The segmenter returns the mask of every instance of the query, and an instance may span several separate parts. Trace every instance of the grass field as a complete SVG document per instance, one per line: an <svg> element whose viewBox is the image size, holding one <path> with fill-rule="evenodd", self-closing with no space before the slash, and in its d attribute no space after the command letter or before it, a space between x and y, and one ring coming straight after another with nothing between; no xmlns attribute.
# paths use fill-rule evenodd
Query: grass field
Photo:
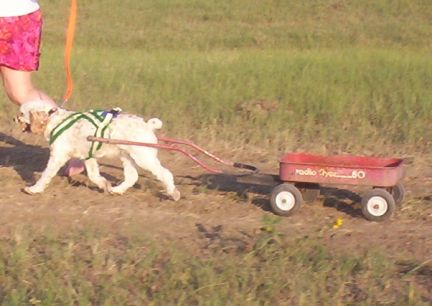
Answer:
<svg viewBox="0 0 432 306"><path fill-rule="evenodd" d="M295 148L326 149L331 152L342 151L354 154L366 151L380 156L383 152L407 154L414 148L420 152L430 147L432 100L432 2L428 0L255 0L212 1L204 0L127 0L121 1L79 0L78 22L72 61L75 90L66 108L82 110L117 106L148 118L156 116L164 121L164 133L173 137L194 139L199 143L223 142L232 147L260 148L279 153ZM191 255L188 249L174 243L162 243L129 228L125 234L90 228L65 233L49 229L19 228L0 240L0 304L6 305L429 305L431 297L422 286L431 275L422 262L397 260L378 250L348 255L321 245L319 237L288 239L278 232L275 220L263 220L263 229L255 238L234 243L229 238L217 240L210 251ZM41 1L45 20L40 71L35 76L35 83L58 101L65 88L63 62L64 36L68 10L67 1ZM15 114L16 109L3 94L0 98L3 121Z"/></svg>
<svg viewBox="0 0 432 306"><path fill-rule="evenodd" d="M269 145L282 149L289 143L319 143L356 150L354 143L373 147L369 143L380 143L426 145L432 105L430 92L432 63L430 52L432 38L431 5L428 1L323 1L229 1L141 1L129 0L118 7L114 4L106 5L101 1L80 1L78 21L72 66L76 85L74 95L69 107L81 109L116 106L148 116L155 114L165 121L167 131L174 131L181 136L204 133L206 138L210 129L228 141L238 140L255 145ZM45 24L41 72L36 76L38 85L58 100L62 97L64 86L62 56L68 6L62 1L51 1L44 6Z"/></svg>
<svg viewBox="0 0 432 306"><path fill-rule="evenodd" d="M426 293L417 288L416 282L427 282L429 272L420 262L391 259L379 251L372 249L360 255L339 254L323 246L320 241L306 236L295 239L290 239L278 231L274 220L264 220L262 231L253 239L236 240L228 236L220 236L207 248L192 254L176 243L156 242L130 228L122 232L113 233L106 230L91 228L60 235L57 230L50 229L40 230L29 227L18 228L12 234L12 239L0 241L0 277L2 281L0 294L2 305L212 305L416 305L429 305L422 296Z"/></svg>

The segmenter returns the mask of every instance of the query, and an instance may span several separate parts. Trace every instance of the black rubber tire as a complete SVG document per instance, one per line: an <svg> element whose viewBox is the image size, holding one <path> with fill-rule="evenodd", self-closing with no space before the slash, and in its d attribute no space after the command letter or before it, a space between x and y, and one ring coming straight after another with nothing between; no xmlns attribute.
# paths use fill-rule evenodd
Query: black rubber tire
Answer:
<svg viewBox="0 0 432 306"><path fill-rule="evenodd" d="M362 198L361 205L362 213L365 218L370 221L382 221L388 219L393 213L396 207L395 201L393 197L389 192L384 189L378 188L377 188L366 191ZM372 202L370 202L375 196L376 198L375 204ZM376 207L375 212L371 209ZM374 207L370 206L374 205Z"/></svg>
<svg viewBox="0 0 432 306"><path fill-rule="evenodd" d="M397 185L393 186L392 189L391 193L397 206L400 206L401 204L404 200L406 191L402 183L397 183Z"/></svg>
<svg viewBox="0 0 432 306"><path fill-rule="evenodd" d="M298 188L292 184L284 183L277 186L272 190L270 198L270 205L273 212L278 215L282 216L286 216L291 215L300 208L303 201L302 195ZM285 207L283 207L287 201L292 201Z"/></svg>

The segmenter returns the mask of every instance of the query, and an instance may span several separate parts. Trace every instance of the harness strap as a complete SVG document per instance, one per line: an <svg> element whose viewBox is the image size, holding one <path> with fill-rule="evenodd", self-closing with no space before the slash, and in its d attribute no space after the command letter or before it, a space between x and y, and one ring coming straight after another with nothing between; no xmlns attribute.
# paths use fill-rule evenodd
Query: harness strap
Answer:
<svg viewBox="0 0 432 306"><path fill-rule="evenodd" d="M55 142L61 134L62 134L71 127L77 122L84 119L91 123L96 129L94 135L96 137L103 137L113 118L117 117L118 111L114 110L108 112L99 110L95 111L92 110L86 113L78 112L72 114L67 117L61 122L51 131L49 139L49 143L50 145ZM103 143L101 142L92 141L87 159L92 158L95 152L101 149Z"/></svg>
<svg viewBox="0 0 432 306"><path fill-rule="evenodd" d="M106 130L111 122L114 116L111 112L102 113L103 116L104 114L104 117L93 111L92 115L93 115L100 121L98 125L97 126L94 136L97 137L102 137L102 139L104 135ZM94 153L99 150L102 146L102 142L98 142L92 141L92 143L89 151L89 155L87 159L92 158ZM95 146L96 142L97 144L95 148Z"/></svg>
<svg viewBox="0 0 432 306"><path fill-rule="evenodd" d="M78 121L86 117L83 113L74 113L72 114L66 118L53 129L50 134L49 141L50 146L60 135ZM89 118L85 118L88 120L94 125L96 126L94 122Z"/></svg>

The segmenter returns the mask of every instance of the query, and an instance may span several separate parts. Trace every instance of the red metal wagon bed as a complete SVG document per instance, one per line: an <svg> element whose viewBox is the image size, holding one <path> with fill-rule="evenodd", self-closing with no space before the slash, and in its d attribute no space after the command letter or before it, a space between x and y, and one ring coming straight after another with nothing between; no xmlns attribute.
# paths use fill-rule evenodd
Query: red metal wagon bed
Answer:
<svg viewBox="0 0 432 306"><path fill-rule="evenodd" d="M398 158L386 158L359 156L343 155L324 156L302 153L289 153L280 158L279 178L282 183L274 188L271 194L271 208L278 215L289 215L298 209L303 200L300 189L306 191L311 199L318 195L320 184L355 185L371 186L362 196L362 212L366 219L374 221L384 220L391 216L397 205L403 200L405 192L403 186L400 182L403 176L403 160Z"/></svg>

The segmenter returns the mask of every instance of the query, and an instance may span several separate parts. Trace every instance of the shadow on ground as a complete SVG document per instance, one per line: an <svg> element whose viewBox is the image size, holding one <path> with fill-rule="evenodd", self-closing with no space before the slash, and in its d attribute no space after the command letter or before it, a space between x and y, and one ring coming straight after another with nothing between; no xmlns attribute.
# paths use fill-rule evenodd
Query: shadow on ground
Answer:
<svg viewBox="0 0 432 306"><path fill-rule="evenodd" d="M28 183L32 182L34 180L33 175L34 172L39 172L43 170L47 162L49 155L49 149L39 146L33 145L29 145L20 141L13 137L0 133L0 167L11 167L19 174L22 179Z"/></svg>
<svg viewBox="0 0 432 306"><path fill-rule="evenodd" d="M339 211L344 213L353 217L363 217L361 210L358 204L361 202L361 196L349 190L336 188L330 188L322 188L320 193L324 198L324 206L328 207L332 207Z"/></svg>
<svg viewBox="0 0 432 306"><path fill-rule="evenodd" d="M273 188L281 183L277 175L267 174L255 174L238 176L225 174L207 174L194 178L196 183L204 186L209 189L227 192L235 192L240 196L250 193L258 195L253 197L252 204L266 211L270 211L269 198ZM361 211L356 204L360 203L361 197L357 194L349 190L336 188L324 187L320 187L319 192L314 196L306 195L306 190L301 188L300 189L306 202L317 202L321 201L325 207L332 207L339 211L354 217L362 217ZM320 199L316 199L319 194Z"/></svg>

